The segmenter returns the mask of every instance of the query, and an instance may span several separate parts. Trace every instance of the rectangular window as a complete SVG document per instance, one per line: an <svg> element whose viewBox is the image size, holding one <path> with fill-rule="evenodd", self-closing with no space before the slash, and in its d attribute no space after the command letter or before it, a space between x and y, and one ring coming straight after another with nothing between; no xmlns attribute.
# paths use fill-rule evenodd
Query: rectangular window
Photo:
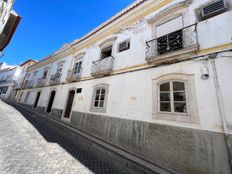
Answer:
<svg viewBox="0 0 232 174"><path fill-rule="evenodd" d="M43 73L43 77L41 78L46 79L48 71L49 70L45 70Z"/></svg>
<svg viewBox="0 0 232 174"><path fill-rule="evenodd" d="M130 49L130 41L125 41L121 43L120 43L118 47L118 52L122 52L126 50Z"/></svg>
<svg viewBox="0 0 232 174"><path fill-rule="evenodd" d="M162 84L159 86L160 102L160 111L163 112L183 113L187 113L186 96L185 88L185 84L184 82L172 81L171 82L167 82Z"/></svg>
<svg viewBox="0 0 232 174"><path fill-rule="evenodd" d="M77 61L79 62L76 62L74 66L74 70L73 73L75 74L79 74L81 71L82 61Z"/></svg>
<svg viewBox="0 0 232 174"><path fill-rule="evenodd" d="M111 46L107 47L103 49L102 48L101 55L101 59L107 58L111 56L112 56L112 44Z"/></svg>

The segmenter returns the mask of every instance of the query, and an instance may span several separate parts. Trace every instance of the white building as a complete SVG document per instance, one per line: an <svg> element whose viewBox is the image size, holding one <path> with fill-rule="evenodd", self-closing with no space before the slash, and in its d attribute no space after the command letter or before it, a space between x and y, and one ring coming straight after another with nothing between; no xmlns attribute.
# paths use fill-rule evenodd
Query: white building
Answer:
<svg viewBox="0 0 232 174"><path fill-rule="evenodd" d="M207 173L214 174L231 174L232 142L232 106L232 84L231 79L232 67L232 0L174 0L138 0L88 34L73 42L65 45L55 53L29 67L25 84L18 94L20 97L19 102L30 106L56 119L76 127L117 147L147 163L176 171L180 173L199 174Z"/></svg>
<svg viewBox="0 0 232 174"><path fill-rule="evenodd" d="M19 75L21 71L19 67L15 66L16 67L12 67L3 69L0 70L0 98L3 99L8 99L12 93L12 91L15 86Z"/></svg>
<svg viewBox="0 0 232 174"><path fill-rule="evenodd" d="M21 19L21 18L13 9L13 7L15 0L0 0L0 52L2 52L4 48L8 45L19 23Z"/></svg>

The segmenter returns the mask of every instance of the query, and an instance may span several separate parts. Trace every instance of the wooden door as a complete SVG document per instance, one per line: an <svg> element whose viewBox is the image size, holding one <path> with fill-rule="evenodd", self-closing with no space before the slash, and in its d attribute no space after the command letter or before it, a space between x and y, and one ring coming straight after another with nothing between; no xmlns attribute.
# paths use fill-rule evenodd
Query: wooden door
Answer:
<svg viewBox="0 0 232 174"><path fill-rule="evenodd" d="M47 112L50 113L52 108L53 103L55 96L56 92L54 91L52 91L50 97L49 104L48 102Z"/></svg>
<svg viewBox="0 0 232 174"><path fill-rule="evenodd" d="M65 118L69 118L70 116L70 115L72 108L74 98L75 94L75 90L70 90L72 91L69 91L68 99L67 102L64 116Z"/></svg>

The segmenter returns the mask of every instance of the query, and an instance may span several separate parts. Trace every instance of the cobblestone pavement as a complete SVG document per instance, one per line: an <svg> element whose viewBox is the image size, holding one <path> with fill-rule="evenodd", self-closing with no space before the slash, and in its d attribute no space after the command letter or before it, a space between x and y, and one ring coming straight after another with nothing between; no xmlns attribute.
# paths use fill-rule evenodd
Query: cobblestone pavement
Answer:
<svg viewBox="0 0 232 174"><path fill-rule="evenodd" d="M103 174L121 174L132 173L125 167L118 163L102 152L97 150L90 142L66 129L54 123L38 117L32 113L16 106L12 107L0 100L0 174L75 174L88 174L92 173Z"/></svg>

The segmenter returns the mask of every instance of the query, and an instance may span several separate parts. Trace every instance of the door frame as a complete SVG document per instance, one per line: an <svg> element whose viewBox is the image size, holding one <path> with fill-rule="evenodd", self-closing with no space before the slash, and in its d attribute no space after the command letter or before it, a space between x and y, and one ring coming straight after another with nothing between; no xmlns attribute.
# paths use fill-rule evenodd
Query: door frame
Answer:
<svg viewBox="0 0 232 174"><path fill-rule="evenodd" d="M33 105L33 109L36 109L37 105L38 106L39 100L41 96L42 91L37 91L35 100ZM37 104L36 103L37 97L38 97L38 93L40 93L37 103ZM35 105L35 103L36 104L36 108Z"/></svg>
<svg viewBox="0 0 232 174"><path fill-rule="evenodd" d="M45 111L45 113L49 114L52 112L47 112L47 111L51 97L53 91L55 91L55 95L53 101L54 104L55 96L56 98L57 89L52 89L51 88L50 93L46 106ZM52 106L51 109L52 111ZM53 106L53 104L51 105Z"/></svg>
<svg viewBox="0 0 232 174"><path fill-rule="evenodd" d="M75 87L68 89L67 97L66 98L64 107L61 119L66 122L70 122L71 120L71 115L73 110L73 106L75 102L76 90L78 89ZM69 118L63 117L65 116L65 112L67 107L69 96L69 95L72 90L75 91L74 94L73 102L72 105L70 113Z"/></svg>

